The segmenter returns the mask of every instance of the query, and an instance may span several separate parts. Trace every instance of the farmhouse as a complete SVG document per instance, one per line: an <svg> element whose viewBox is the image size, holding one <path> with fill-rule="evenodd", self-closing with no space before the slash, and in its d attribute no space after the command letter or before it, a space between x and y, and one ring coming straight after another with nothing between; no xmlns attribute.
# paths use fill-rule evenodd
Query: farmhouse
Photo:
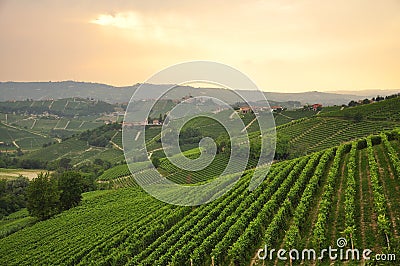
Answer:
<svg viewBox="0 0 400 266"><path fill-rule="evenodd" d="M279 112L283 110L283 107L281 106L272 106L271 109L276 112Z"/></svg>
<svg viewBox="0 0 400 266"><path fill-rule="evenodd" d="M156 119L155 118L152 122L153 125L162 125L162 122L160 120Z"/></svg>
<svg viewBox="0 0 400 266"><path fill-rule="evenodd" d="M312 110L315 111L317 111L321 109L322 108L322 104L313 104L312 106Z"/></svg>
<svg viewBox="0 0 400 266"><path fill-rule="evenodd" d="M239 108L239 111L243 114L250 113L251 112L251 108L248 106L243 106Z"/></svg>

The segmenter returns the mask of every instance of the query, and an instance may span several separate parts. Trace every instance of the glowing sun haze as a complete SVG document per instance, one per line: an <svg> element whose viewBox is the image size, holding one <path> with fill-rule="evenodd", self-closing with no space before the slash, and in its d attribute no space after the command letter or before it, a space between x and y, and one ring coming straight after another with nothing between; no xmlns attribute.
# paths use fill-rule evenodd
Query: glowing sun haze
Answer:
<svg viewBox="0 0 400 266"><path fill-rule="evenodd" d="M0 0L0 81L40 81L73 80L99 82L117 86L130 85L144 81L152 74L170 65L190 60L209 60L227 64L240 70L252 78L262 90L288 92L318 90L350 90L379 88L392 89L400 88L400 0L372 1L362 0L314 1L305 0L291 1L284 0L216 1L75 1L4 1Z"/></svg>

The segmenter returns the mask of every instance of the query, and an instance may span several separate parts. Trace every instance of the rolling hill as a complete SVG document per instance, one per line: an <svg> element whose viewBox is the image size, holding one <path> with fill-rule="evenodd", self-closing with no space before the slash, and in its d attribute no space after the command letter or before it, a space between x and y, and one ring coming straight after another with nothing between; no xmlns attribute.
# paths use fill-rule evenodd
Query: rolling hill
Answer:
<svg viewBox="0 0 400 266"><path fill-rule="evenodd" d="M0 101L19 100L34 99L34 100L57 99L78 97L83 98L92 98L105 101L111 103L121 103L128 102L134 92L140 84L139 83L131 86L119 87L104 84L72 81L62 81L60 82L0 82ZM266 98L270 101L271 105L282 105L290 108L297 107L307 104L320 103L324 105L339 105L346 104L352 100L357 100L361 98L370 98L378 94L382 96L393 94L393 91L377 90L375 95L370 91L360 94L355 95L348 92L341 93L340 91L330 92L320 92L312 91L301 93L287 93L265 92ZM177 92L170 95L178 96L173 98L181 98L181 95L188 95L197 96L206 95L229 101L229 97L225 99L223 90L211 88L196 88L188 86L178 86ZM146 93L138 97L142 99L148 99L157 98L165 87L171 87L171 85L144 84ZM243 93L247 95L250 101L258 101L258 95L241 88Z"/></svg>
<svg viewBox="0 0 400 266"><path fill-rule="evenodd" d="M233 188L215 201L195 207L184 207L167 204L153 198L137 185L127 166L121 164L107 170L98 178L99 187L107 189L85 193L82 204L45 221L38 222L23 211L11 215L0 222L0 265L60 264L73 265L261 265L314 264L307 260L279 261L276 257L263 259L256 254L260 248L277 249L315 249L318 253L329 246L336 247L338 238L347 240L346 248L371 249L374 255L379 253L399 255L400 241L400 124L398 119L400 97L349 108L324 108L319 112L305 110L280 112L274 116L287 118L290 122L278 125L277 132L288 136L294 159L274 162L264 181L253 192L247 189L254 170L248 169ZM24 155L23 158L41 158L52 161L61 158L72 158L74 165L97 158L118 163L122 160L120 124L110 124L74 135L63 141ZM200 171L192 173L178 169L161 157L159 169L166 177L178 183L190 184L209 180L216 177L226 163L227 158L223 153L218 155L210 166ZM188 124L189 128L196 127L213 137L221 135L221 130L208 119L201 118ZM149 127L149 133L146 137L148 146L158 149L159 127ZM152 175L147 175L148 163L138 163L136 170L151 182ZM186 157L197 156L199 150L194 148L186 150ZM331 265L331 261L327 258L318 261L317 265ZM247 125L253 120L253 115L242 116ZM249 137L257 137L258 131L252 130ZM359 261L347 261L350 266Z"/></svg>
<svg viewBox="0 0 400 266"><path fill-rule="evenodd" d="M264 246L289 249L307 247L319 251L328 245L335 245L338 237L345 237L349 244L361 248L371 248L375 253L395 251L398 244L400 219L399 207L400 197L398 181L399 159L399 130L358 140L338 147L334 147L299 158L274 164L264 182L253 193L246 190L252 171L244 175L233 189L214 202L194 208L169 205L154 199L131 182L132 187L114 190L87 193L82 205L62 213L51 219L23 229L0 240L0 263L4 265L30 264L107 265L203 265L249 265L260 265L264 262L255 256L258 249ZM325 259L320 264L329 265L329 260ZM279 262L275 257L271 263Z"/></svg>

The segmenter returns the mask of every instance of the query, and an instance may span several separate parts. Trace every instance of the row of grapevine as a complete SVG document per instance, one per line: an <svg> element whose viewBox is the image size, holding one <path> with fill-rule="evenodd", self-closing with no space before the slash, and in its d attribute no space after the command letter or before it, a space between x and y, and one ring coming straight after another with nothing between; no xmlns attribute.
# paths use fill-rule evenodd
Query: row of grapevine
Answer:
<svg viewBox="0 0 400 266"><path fill-rule="evenodd" d="M303 170L301 174L294 185L290 190L287 195L285 201L279 209L277 213L273 218L271 222L265 232L264 237L264 243L267 248L273 248L273 246L280 237L287 225L290 220L289 217L292 217L293 210L298 204L303 191L306 185L310 179L310 176L313 172L320 158L321 153L314 153Z"/></svg>
<svg viewBox="0 0 400 266"><path fill-rule="evenodd" d="M347 164L346 192L345 193L345 233L351 241L352 247L354 247L355 243L354 234L356 229L355 220L355 206L356 184L355 180L356 166L356 157L358 142L353 142L350 152L349 157Z"/></svg>
<svg viewBox="0 0 400 266"><path fill-rule="evenodd" d="M240 215L238 220L230 227L228 231L218 243L216 244L211 253L211 257L214 257L214 262L219 265L224 263L228 254L230 258L234 252L229 249L246 229L252 220L263 215L264 222L266 222L265 218L272 216L275 210L283 200L296 178L300 173L302 169L306 164L308 160L308 156L299 162L295 161L290 164L282 171L276 177L269 185L266 190L262 191L261 197L264 199L262 203L264 203L255 205L254 202L244 213Z"/></svg>
<svg viewBox="0 0 400 266"><path fill-rule="evenodd" d="M383 133L379 136L381 136L381 139L389 158L391 164L395 173L399 178L400 176L400 160L395 150L392 146L388 139L387 135L384 133Z"/></svg>
<svg viewBox="0 0 400 266"><path fill-rule="evenodd" d="M199 259L203 259L202 263L204 263L206 256L200 257L195 256L191 258L191 253L195 254L199 252L198 247L202 245L204 239L208 238L210 240L213 238L215 244L227 233L228 229L231 230L236 227L238 233L240 230L240 226L247 225L249 220L252 219L261 208L272 193L273 188L277 186L288 172L293 168L291 168L297 160L288 165L282 164L272 169L263 183L255 191L251 192L242 200L238 199L234 201L240 201L240 205L233 210L229 211L230 215L226 216L223 213L231 207L232 203L213 221L201 230L199 230L197 224L186 236L192 239L189 243L178 250L176 245L168 250L171 255L173 265L182 265L189 264L189 260L192 259L196 265L200 265ZM180 241L185 242L185 235ZM211 243L211 241L207 241L205 243ZM157 263L162 264L161 260ZM203 248L207 247L203 244Z"/></svg>
<svg viewBox="0 0 400 266"><path fill-rule="evenodd" d="M390 247L389 232L390 234L390 224L389 220L387 216L386 201L384 193L379 181L379 175L378 166L374 155L374 151L371 136L366 138L367 144L367 148L368 162L372 187L374 202L374 207L378 217L377 218L378 229L381 233L385 235L388 247Z"/></svg>
<svg viewBox="0 0 400 266"><path fill-rule="evenodd" d="M245 197L241 197L230 199L223 209L217 208L209 213L207 216L200 220L196 219L197 223L186 229L187 231L175 242L170 242L170 247L166 246L162 249L158 248L149 255L146 259L141 262L145 265L151 262L155 263L159 265L163 265L169 261L171 261L176 265L188 264L191 251L201 244L202 239L206 237L219 228L224 221L236 221L232 217L239 217L250 209L256 209L252 208L253 204L262 205L263 203L263 198L261 194L266 187L267 183L265 181L258 190ZM282 164L278 167L274 168L268 176L272 176L284 166ZM155 260L153 254L157 254L159 250L164 251L159 260Z"/></svg>
<svg viewBox="0 0 400 266"><path fill-rule="evenodd" d="M87 202L82 206L66 211L60 218L56 217L45 222L38 223L26 230L22 230L13 234L13 240L7 239L2 242L0 252L0 264L5 265L21 264L21 259L26 260L29 256L30 264L35 264L39 261L43 264L60 264L79 252L86 254L90 250L101 243L106 242L116 235L127 228L136 229L132 224L137 224L165 204L154 200L150 201L147 197L142 197L144 193L135 189L133 190L122 190L117 193L110 193L105 197L94 198ZM10 252L12 246L16 247L23 252L24 256L16 256ZM142 210L133 217L131 215L131 211L126 211L128 206L134 206L138 210ZM34 248L26 247L27 243L34 243L40 241L41 245ZM109 219L101 219L107 214ZM112 227L109 218L112 217ZM71 224L76 224L79 226L71 226ZM24 264L29 265L26 261ZM61 243L59 239L63 239Z"/></svg>
<svg viewBox="0 0 400 266"><path fill-rule="evenodd" d="M322 156L314 173L309 183L304 191L301 199L294 213L293 221L289 229L286 233L285 243L287 247L292 248L295 244L299 237L311 205L316 191L320 183L324 173L330 161L334 157L335 150L332 148L324 152Z"/></svg>
<svg viewBox="0 0 400 266"><path fill-rule="evenodd" d="M313 239L315 246L320 247L324 245L327 239L326 234L326 227L329 215L337 176L338 176L340 164L344 154L345 154L346 149L344 145L340 145L337 149L332 166L331 167L328 174L327 182L324 189L325 189L321 200L318 212L317 220L314 226L313 233Z"/></svg>
<svg viewBox="0 0 400 266"><path fill-rule="evenodd" d="M144 237L146 231L147 231L149 223L156 221L166 226L181 218L184 213L185 209L176 210L177 209L167 205L158 209L155 212L151 213L135 225L135 231L129 229L125 229L120 232L107 241L103 241L96 244L95 248L91 249L89 252L85 250L79 252L74 256L70 256L69 261L73 264L77 264L77 263L85 265L91 263L89 262L99 260L103 255L104 250L108 251L108 250L125 241L130 237L134 236L137 237Z"/></svg>
<svg viewBox="0 0 400 266"><path fill-rule="evenodd" d="M247 179L242 177L235 188L232 192L223 196L219 199L211 203L200 209L197 215L190 217L185 221L179 223L172 227L160 237L150 245L132 258L133 259L128 262L133 265L143 264L144 265L152 265L152 262L161 257L174 243L178 242L180 238L193 228L198 222L204 219L211 221L217 218L224 208L231 204L237 204L233 202L243 200L243 196L242 194L248 184Z"/></svg>
<svg viewBox="0 0 400 266"><path fill-rule="evenodd" d="M273 197L265 204L257 216L248 226L243 233L228 252L231 259L234 263L243 263L249 259L253 253L253 249L249 248L250 245L256 247L258 242L259 244L262 239L260 238L264 235L265 229L268 223L272 218L275 212L279 207L282 202L286 197L284 189L277 190L282 194L275 193ZM307 170L300 175L304 176Z"/></svg>
<svg viewBox="0 0 400 266"><path fill-rule="evenodd" d="M235 223L240 218L241 212L236 212L229 217L212 233L203 240L193 251L191 257L192 263L195 265L202 265L206 264L207 260L210 259L209 255L212 250L221 240L227 234L230 229L232 233L232 226L235 226L235 229L239 229L237 228L244 223ZM255 192L260 193L266 198L271 196L277 189L293 168L298 162L298 160L295 160L290 163L286 165L281 164L279 168L275 169L273 166L274 172L268 175L268 177ZM248 204L245 204L247 209ZM252 197L250 200L254 200ZM272 175L273 179L270 177Z"/></svg>

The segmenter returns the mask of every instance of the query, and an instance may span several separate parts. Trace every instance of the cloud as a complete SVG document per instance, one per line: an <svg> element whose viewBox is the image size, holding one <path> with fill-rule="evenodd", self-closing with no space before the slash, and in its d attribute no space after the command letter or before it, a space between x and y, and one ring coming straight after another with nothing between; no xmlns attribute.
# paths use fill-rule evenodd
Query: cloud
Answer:
<svg viewBox="0 0 400 266"><path fill-rule="evenodd" d="M168 13L163 15L157 14L145 14L133 11L128 11L124 12L120 12L113 14L99 14L96 18L89 21L90 23L102 26L123 29L131 39L133 37L140 40L151 39L156 39L160 41L172 42L174 40L182 39L182 35L184 32L189 30L190 26L188 21L177 15Z"/></svg>
<svg viewBox="0 0 400 266"><path fill-rule="evenodd" d="M137 14L133 12L128 12L130 13L118 13L114 15L108 14L100 14L97 18L90 21L92 23L104 26L111 26L124 29L135 29L144 27L143 22L143 18L141 17Z"/></svg>

